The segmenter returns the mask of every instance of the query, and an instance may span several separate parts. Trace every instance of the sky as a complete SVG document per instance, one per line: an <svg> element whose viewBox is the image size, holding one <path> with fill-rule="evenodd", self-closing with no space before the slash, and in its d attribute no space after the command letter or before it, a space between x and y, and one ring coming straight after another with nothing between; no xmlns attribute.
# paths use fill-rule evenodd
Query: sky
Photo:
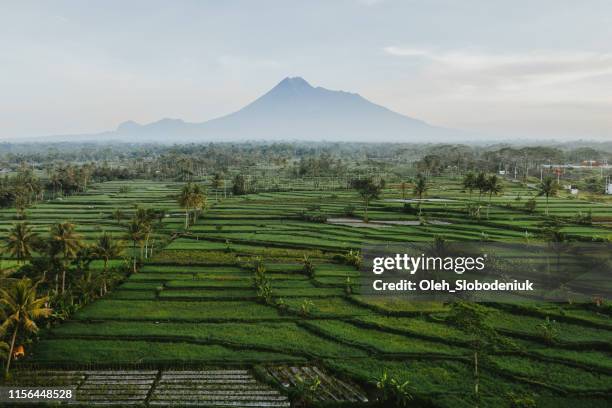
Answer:
<svg viewBox="0 0 612 408"><path fill-rule="evenodd" d="M56 1L0 0L0 138L23 138L52 134L93 133L112 129L125 120L146 123L169 117L199 123L237 110L264 93L286 76L301 76L315 86L354 92L395 111L443 127L527 138L583 138L612 140L612 2L605 0L421 0L197 1Z"/></svg>

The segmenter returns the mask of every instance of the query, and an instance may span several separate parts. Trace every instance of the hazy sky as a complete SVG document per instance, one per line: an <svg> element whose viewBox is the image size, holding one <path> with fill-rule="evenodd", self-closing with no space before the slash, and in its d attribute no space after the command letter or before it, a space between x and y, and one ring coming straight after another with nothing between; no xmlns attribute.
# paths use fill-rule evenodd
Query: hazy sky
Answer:
<svg viewBox="0 0 612 408"><path fill-rule="evenodd" d="M125 119L145 123L168 117L200 122L234 111L261 95L286 76L302 76L315 86L352 91L396 111L440 126L533 136L562 137L566 135L612 139L612 0L409 0L207 1L48 1L0 0L0 138L90 132L113 129Z"/></svg>

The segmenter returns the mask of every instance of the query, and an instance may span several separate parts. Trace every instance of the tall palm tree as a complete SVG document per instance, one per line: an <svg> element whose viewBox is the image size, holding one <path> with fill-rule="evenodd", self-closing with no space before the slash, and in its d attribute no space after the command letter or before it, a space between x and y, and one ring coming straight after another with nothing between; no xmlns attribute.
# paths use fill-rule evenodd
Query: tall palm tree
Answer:
<svg viewBox="0 0 612 408"><path fill-rule="evenodd" d="M215 173L211 182L211 186L215 191L215 201L218 201L218 189L221 187L222 183L221 174L219 173Z"/></svg>
<svg viewBox="0 0 612 408"><path fill-rule="evenodd" d="M539 191L538 195L540 196L544 195L546 198L546 215L550 214L549 213L549 197L556 195L559 187L555 180L549 176L542 180L542 181L538 186L538 191Z"/></svg>
<svg viewBox="0 0 612 408"><path fill-rule="evenodd" d="M192 205L191 184L189 183L184 185L181 191L178 196L177 201L181 208L185 209L185 229L188 229L189 219L189 212Z"/></svg>
<svg viewBox="0 0 612 408"><path fill-rule="evenodd" d="M5 374L8 375L16 339L20 331L27 333L37 333L38 327L36 324L36 320L50 315L52 311L44 305L48 302L48 297L37 297L37 284L32 284L31 280L27 278L23 278L10 288L6 289L0 288L0 302L6 314L6 318L0 327L0 333L6 333L10 330L12 330L9 352L5 368Z"/></svg>
<svg viewBox="0 0 612 408"><path fill-rule="evenodd" d="M22 222L13 225L6 240L5 246L9 253L21 264L26 260L31 258L33 247L38 242L38 237L29 224Z"/></svg>
<svg viewBox="0 0 612 408"><path fill-rule="evenodd" d="M141 244L144 238L144 234L142 226L135 217L128 225L126 233L126 238L132 242L133 273L137 272L136 271L136 259L137 253L136 249L137 245Z"/></svg>
<svg viewBox="0 0 612 408"><path fill-rule="evenodd" d="M476 177L475 181L474 182L474 187L478 189L479 191L479 203L481 202L482 194L486 191L487 183L487 178L485 174L486 173L480 172Z"/></svg>
<svg viewBox="0 0 612 408"><path fill-rule="evenodd" d="M196 184L192 188L191 193L191 197L192 207L195 209L193 223L197 222L197 215L202 209L206 207L207 199L204 191L200 185Z"/></svg>
<svg viewBox="0 0 612 408"><path fill-rule="evenodd" d="M423 195L427 192L428 188L427 181L425 177L421 174L419 174L416 179L414 189L414 193L417 197L419 201L418 200L419 217L421 214L421 202Z"/></svg>
<svg viewBox="0 0 612 408"><path fill-rule="evenodd" d="M486 187L485 185L485 190L489 195L489 205L491 202L493 194L494 195L498 195L502 193L503 191L503 185L500 179L495 175L491 175L487 180Z"/></svg>
<svg viewBox="0 0 612 408"><path fill-rule="evenodd" d="M486 184L484 190L489 196L489 200L487 208L487 218L489 218L489 211L491 204L492 196L500 194L503 190L503 185L500 179L496 175L492 175L487 178Z"/></svg>
<svg viewBox="0 0 612 408"><path fill-rule="evenodd" d="M75 232L75 225L69 222L64 222L53 225L50 230L50 236L52 244L56 249L57 253L63 258L61 263L62 267L61 290L62 295L65 291L66 272L69 261L75 258L83 245L81 241L81 235Z"/></svg>
<svg viewBox="0 0 612 408"><path fill-rule="evenodd" d="M462 182L463 188L469 191L469 197L471 201L471 199L473 191L476 187L476 177L474 173L472 172L468 172L464 177L463 181Z"/></svg>
<svg viewBox="0 0 612 408"><path fill-rule="evenodd" d="M110 259L118 257L123 252L123 246L121 241L114 240L111 234L104 232L98 239L94 246L94 252L97 257L103 260L104 263L102 277L102 294L107 293L108 269L108 263Z"/></svg>
<svg viewBox="0 0 612 408"><path fill-rule="evenodd" d="M145 259L147 257L148 249L148 245L150 237L153 231L153 222L156 217L156 211L150 208L146 209L138 207L135 214L135 218L141 227L143 238L143 246L141 243L141 259L143 256L143 251Z"/></svg>

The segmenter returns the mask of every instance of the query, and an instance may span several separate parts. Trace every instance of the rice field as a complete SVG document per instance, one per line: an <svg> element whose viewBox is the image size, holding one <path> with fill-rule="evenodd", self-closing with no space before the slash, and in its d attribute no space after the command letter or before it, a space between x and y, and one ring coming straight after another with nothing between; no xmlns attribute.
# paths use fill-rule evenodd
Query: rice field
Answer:
<svg viewBox="0 0 612 408"><path fill-rule="evenodd" d="M303 213L322 214L327 217L361 219L366 211L356 193L349 190L260 193L214 201L189 231L181 234L184 214L174 200L180 183L143 181L129 182L129 193L118 192L126 182L101 183L85 194L42 203L28 210L28 220L42 234L51 223L68 220L75 223L87 242L105 231L121 236L125 228L111 217L118 207L129 215L137 205L168 209L168 216L155 236L159 245L141 268L107 296L84 307L70 320L43 331L19 369L95 369L162 370L163 381L184 368L221 367L250 377L250 370L263 370L274 387L259 385L248 390L264 390L286 407L291 373L274 367L314 367L329 376L328 387L339 389L338 380L364 389L353 396L352 406L357 406L374 393L376 381L386 372L401 382L407 381L419 405L441 407L517 407L519 398L533 399L537 407L557 407L566 402L573 407L605 407L612 402L612 316L609 309L596 310L591 304L528 305L514 308L489 303L491 325L516 346L514 352L492 352L481 364L479 400L473 394L471 337L447 322L448 305L373 298L357 293L358 270L339 261L339 256L367 245L430 241L440 235L451 241L479 241L523 242L537 239L544 218L545 200L528 187L508 182L503 196L484 198L481 221L467 217L464 208L478 197L462 190L457 179L435 178L427 197L435 199L422 202L423 218L405 209L400 192L389 188L368 210L368 215L380 228L307 221ZM604 239L611 236L612 205L563 196L550 199L549 214L568 218L561 229L574 240ZM275 304L263 303L252 283L254 257L263 258ZM551 344L540 329L547 317L554 319L558 334ZM151 406L169 397L162 380L146 402ZM6 231L13 222L13 211L1 210L0 231ZM572 216L591 212L591 226L571 222ZM314 273L306 274L300 261L305 254L314 262ZM525 200L534 197L538 203L534 213L523 210ZM355 207L350 216L345 213L349 203Z"/></svg>

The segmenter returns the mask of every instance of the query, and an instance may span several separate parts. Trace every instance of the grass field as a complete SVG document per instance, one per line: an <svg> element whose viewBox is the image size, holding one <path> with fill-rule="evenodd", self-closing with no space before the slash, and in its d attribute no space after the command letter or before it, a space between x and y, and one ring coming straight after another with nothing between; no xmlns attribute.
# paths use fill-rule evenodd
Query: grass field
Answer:
<svg viewBox="0 0 612 408"><path fill-rule="evenodd" d="M69 321L45 330L23 364L54 367L87 365L120 366L203 364L244 366L314 362L371 390L384 371L409 384L419 398L438 407L474 407L470 336L445 321L449 306L434 302L418 303L376 298L346 292L347 278L356 283L358 271L337 261L339 255L365 245L425 241L440 235L451 241L487 240L513 242L536 240L544 217L545 199L539 196L535 213L523 210L524 201L536 195L528 186L507 182L503 195L484 200L481 221L467 217L464 208L478 197L461 190L458 180L444 177L434 179L427 197L443 200L422 203L423 219L403 209L399 190L387 189L381 199L372 203L368 213L374 227L304 221L302 212L314 212L332 218L346 218L345 207L355 205L354 218L364 217L364 209L356 193L348 190L262 193L224 199L216 202L209 196L211 206L188 232L172 239L172 232L182 229L183 214L174 197L181 184L161 182L109 182L96 185L89 193L43 203L28 210L28 220L41 234L53 222L71 220L88 242L106 230L121 237L126 226L113 220L110 214L119 207L129 214L136 204L167 209L169 214L156 234L157 241L164 243L142 267L109 295L84 307ZM538 407L572 406L577 407L609 406L612 399L612 316L582 304L539 305L510 308L490 303L492 326L518 347L513 353L493 353L481 364L481 406L516 407L518 397L533 397ZM611 237L612 205L562 196L550 199L549 214L568 218L561 229L572 239L590 240ZM266 267L274 299L282 298L284 308L259 302L249 266L254 256L261 256ZM558 337L549 343L539 330L548 315L557 321ZM0 231L6 231L13 222L14 211L0 211ZM571 217L588 212L594 217L591 225L574 224ZM313 275L303 274L301 260L306 253L315 265ZM119 193L120 186L130 184L129 193ZM404 224L376 223L383 221L412 221Z"/></svg>

